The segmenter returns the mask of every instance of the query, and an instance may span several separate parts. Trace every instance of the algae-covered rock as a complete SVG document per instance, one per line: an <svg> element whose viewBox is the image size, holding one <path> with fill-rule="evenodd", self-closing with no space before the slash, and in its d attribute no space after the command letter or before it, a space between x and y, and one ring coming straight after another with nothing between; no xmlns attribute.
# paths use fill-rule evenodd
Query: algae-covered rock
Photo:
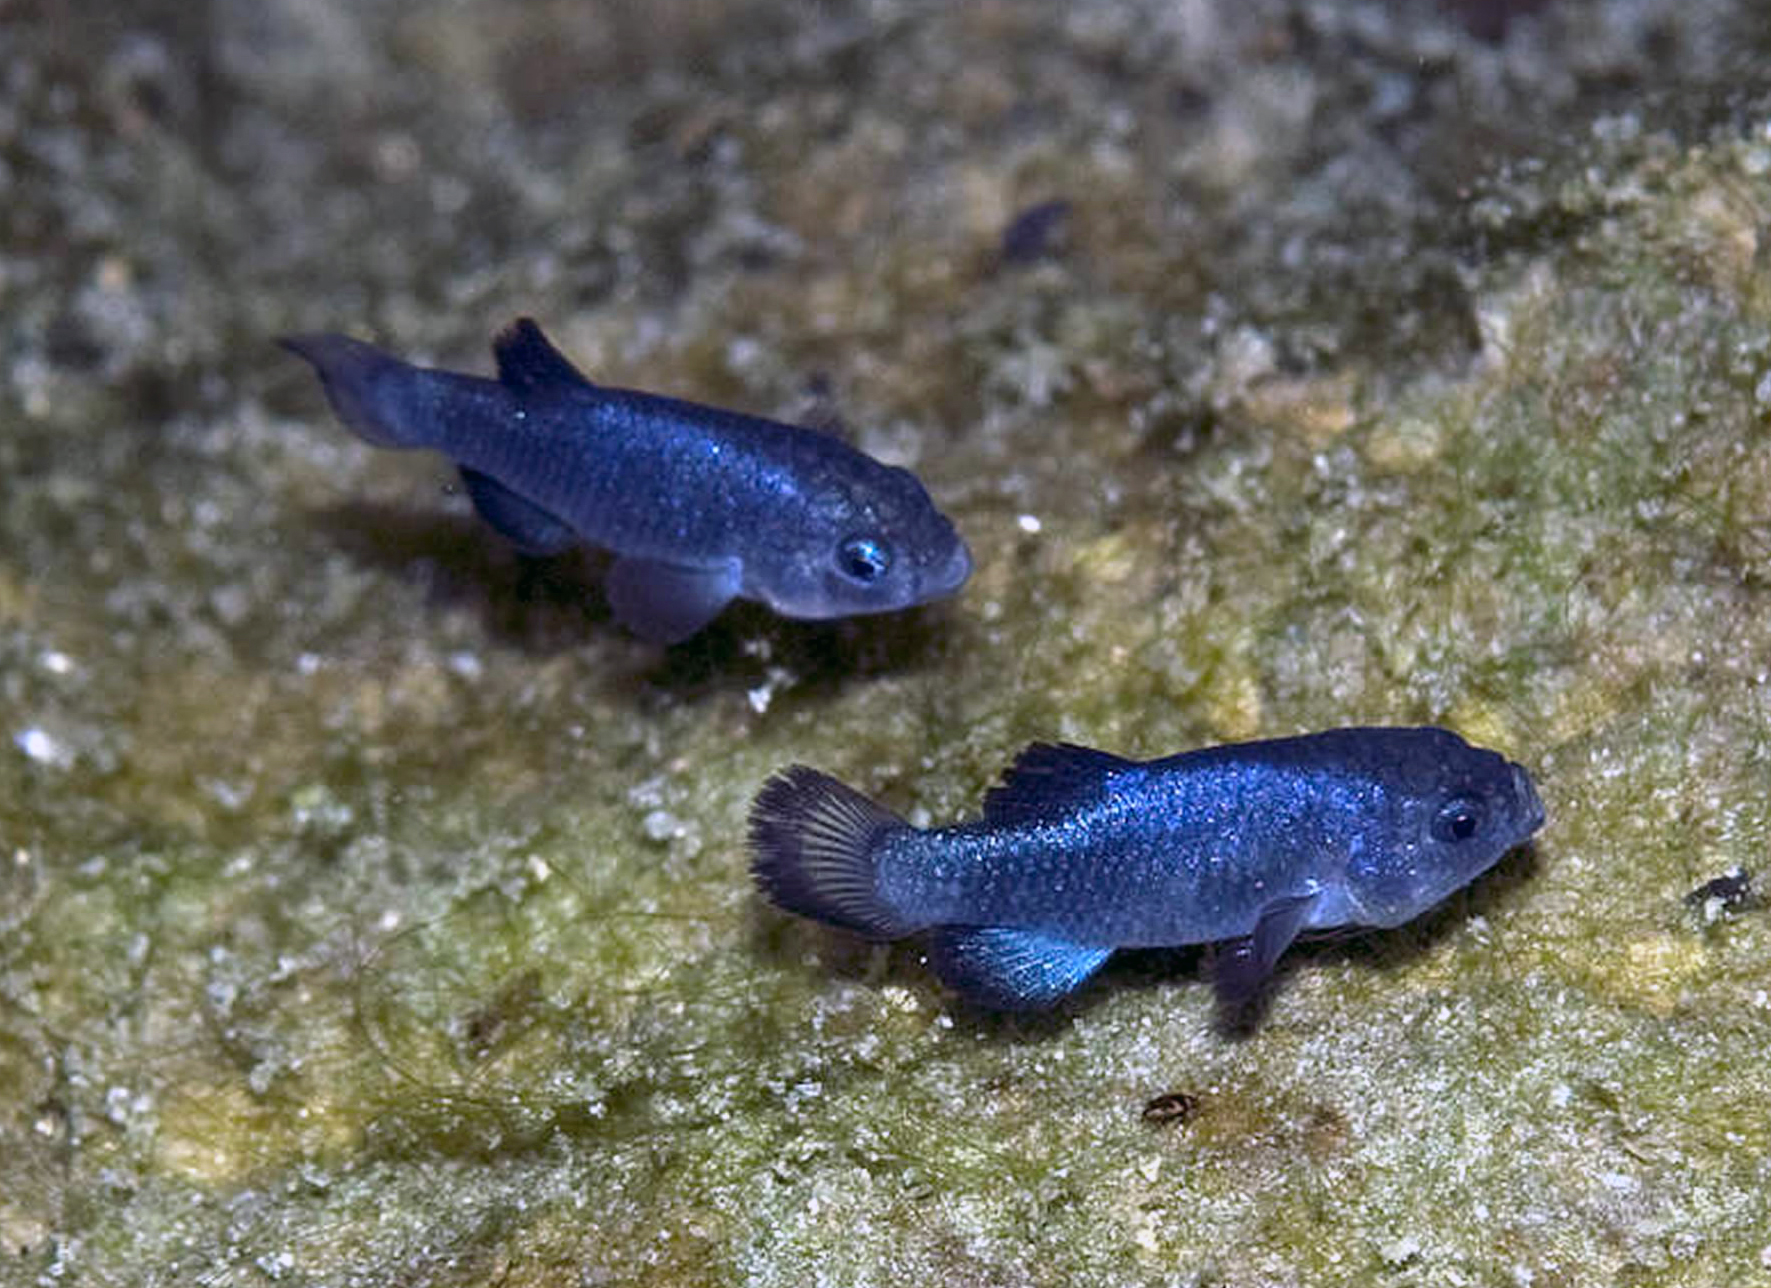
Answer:
<svg viewBox="0 0 1771 1288"><path fill-rule="evenodd" d="M1754 885L1771 831L1771 41L1753 3L932 4L160 2L82 12L50 0L9 10L0 78L0 716L0 1281L27 1283L1739 1284L1771 1273L1771 915ZM962 817L1026 740L1063 737L1145 757L1217 741L1372 721L1444 723L1533 767L1551 820L1537 842L1418 925L1292 953L1256 1026L1222 1026L1197 952L1127 954L1057 1014L1013 1021L960 1008L905 946L873 948L759 906L742 844L747 801L772 770L798 759L840 774L921 823ZM346 328L425 360L488 371L490 334L515 314L534 314L592 377L825 424L920 475L970 539L978 569L962 597L908 614L818 626L742 606L668 652L623 635L601 599L599 555L523 560L474 522L443 461L375 452L345 434L277 333Z"/></svg>

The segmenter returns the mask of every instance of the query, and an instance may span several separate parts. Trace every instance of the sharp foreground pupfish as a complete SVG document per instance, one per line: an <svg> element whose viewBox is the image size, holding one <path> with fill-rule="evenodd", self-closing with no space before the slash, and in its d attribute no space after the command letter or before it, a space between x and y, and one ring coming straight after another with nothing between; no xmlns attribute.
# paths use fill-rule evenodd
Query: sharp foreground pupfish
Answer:
<svg viewBox="0 0 1771 1288"><path fill-rule="evenodd" d="M750 815L753 874L767 898L787 910L879 940L932 931L930 961L943 980L972 1003L1006 1010L1048 1007L1082 984L1116 948L1235 941L1219 961L1218 984L1230 1000L1248 997L1299 933L1343 926L1393 927L1412 919L1479 875L1544 824L1542 806L1526 770L1441 728L1345 728L1297 737L1216 747L1140 763L1075 745L1033 744L985 799L983 819L950 827L918 829L831 777L803 766L791 766L764 785Z"/></svg>
<svg viewBox="0 0 1771 1288"><path fill-rule="evenodd" d="M340 420L379 447L433 448L454 459L480 516L524 552L551 555L581 540L616 553L607 593L618 618L644 638L673 643L698 631L737 596L760 600L785 617L830 618L899 609L955 593L972 571L968 548L913 474L883 464L825 433L646 393L592 385L552 346L533 321L521 318L496 339L497 380L410 365L366 344L333 333L287 337L281 343L313 365Z"/></svg>

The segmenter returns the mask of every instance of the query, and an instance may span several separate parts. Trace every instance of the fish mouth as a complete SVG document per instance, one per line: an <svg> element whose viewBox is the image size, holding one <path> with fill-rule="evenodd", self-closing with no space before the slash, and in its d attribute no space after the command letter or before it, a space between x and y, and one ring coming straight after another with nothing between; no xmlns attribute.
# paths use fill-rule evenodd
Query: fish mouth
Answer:
<svg viewBox="0 0 1771 1288"><path fill-rule="evenodd" d="M1544 825L1546 817L1542 803L1527 771L1516 762L1511 765L1514 788L1519 805L1521 820L1525 827L1527 836L1534 833Z"/></svg>
<svg viewBox="0 0 1771 1288"><path fill-rule="evenodd" d="M921 580L921 590L924 598L939 598L949 596L957 592L968 580L973 570L973 561L967 544L956 534L954 547L944 560L930 569Z"/></svg>

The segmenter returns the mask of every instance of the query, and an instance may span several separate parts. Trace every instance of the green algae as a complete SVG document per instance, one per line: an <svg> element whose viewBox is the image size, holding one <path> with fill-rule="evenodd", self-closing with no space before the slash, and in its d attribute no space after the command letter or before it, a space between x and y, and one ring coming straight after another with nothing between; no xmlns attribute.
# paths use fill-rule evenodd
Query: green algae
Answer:
<svg viewBox="0 0 1771 1288"><path fill-rule="evenodd" d="M17 182L0 274L14 347L0 401L0 685L9 741L0 786L0 1278L48 1282L566 1283L1739 1283L1764 1266L1769 918L1750 907L1698 927L1681 897L1771 841L1765 566L1771 510L1771 108L1737 77L1753 46L1746 6L1657 10L1678 54L1651 68L1630 32L1569 5L1486 47L1444 12L1285 18L1263 4L1182 31L1134 6L849 10L789 23L763 5L616 7L609 27L492 0L470 6L214 7L207 27L154 6L100 25L96 71L46 23L10 70L0 158ZM1223 1030L1194 952L1129 954L1062 1014L1016 1021L957 1009L906 945L870 948L757 906L740 842L750 793L789 760L816 762L921 820L963 816L1025 740L1070 737L1133 754L1365 720L1442 720L1533 765L1552 819L1539 844L1413 928L1296 952L1258 1028ZM473 525L438 462L379 456L349 441L267 340L280 329L349 325L464 366L516 311L542 315L595 374L788 415L835 411L861 444L915 464L973 541L979 572L961 599L899 618L814 626L743 607L668 655L619 635L598 598L596 556L522 562ZM1015 210L1059 194L1074 203L1070 237L1047 261L1007 266L994 241ZM1146 1123L1141 1106L1173 1090L1198 1098L1186 1123ZM1607 112L1607 77L1655 91ZM560 90L592 69L594 102Z"/></svg>

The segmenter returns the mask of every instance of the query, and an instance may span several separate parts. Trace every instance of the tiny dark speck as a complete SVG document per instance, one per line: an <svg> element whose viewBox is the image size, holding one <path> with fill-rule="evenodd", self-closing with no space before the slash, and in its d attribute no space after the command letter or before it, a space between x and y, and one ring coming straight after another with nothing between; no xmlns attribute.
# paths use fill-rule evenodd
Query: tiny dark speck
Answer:
<svg viewBox="0 0 1771 1288"><path fill-rule="evenodd" d="M1504 43L1513 18L1530 14L1547 6L1549 0L1450 0L1449 7L1455 11L1469 33L1479 39L1492 44Z"/></svg>
<svg viewBox="0 0 1771 1288"><path fill-rule="evenodd" d="M1199 1106L1199 1098L1193 1094L1176 1091L1162 1094L1151 1099L1143 1107L1141 1117L1146 1122L1159 1125L1176 1122L1184 1124L1194 1116Z"/></svg>
<svg viewBox="0 0 1771 1288"><path fill-rule="evenodd" d="M52 321L45 335L46 356L56 366L79 371L96 369L106 357L104 348L83 324L69 316Z"/></svg>
<svg viewBox="0 0 1771 1288"><path fill-rule="evenodd" d="M1000 253L1004 263L1013 265L1026 264L1055 255L1061 249L1071 212L1071 203L1062 199L1043 202L1024 209L1009 222L1001 234Z"/></svg>

